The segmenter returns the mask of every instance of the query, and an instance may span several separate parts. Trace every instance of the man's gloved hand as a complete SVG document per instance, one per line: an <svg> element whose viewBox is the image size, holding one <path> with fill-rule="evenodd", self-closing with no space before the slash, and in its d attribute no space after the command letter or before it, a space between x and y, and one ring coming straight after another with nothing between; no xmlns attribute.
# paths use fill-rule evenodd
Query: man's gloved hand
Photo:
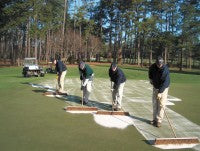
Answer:
<svg viewBox="0 0 200 151"><path fill-rule="evenodd" d="M118 85L116 84L114 84L113 89L118 89Z"/></svg>
<svg viewBox="0 0 200 151"><path fill-rule="evenodd" d="M81 75L80 78L80 80L83 80L83 75Z"/></svg>
<svg viewBox="0 0 200 151"><path fill-rule="evenodd" d="M84 86L81 86L81 90L85 89L84 88Z"/></svg>
<svg viewBox="0 0 200 151"><path fill-rule="evenodd" d="M160 101L162 96L161 93L158 93L157 96L157 100L159 100Z"/></svg>
<svg viewBox="0 0 200 151"><path fill-rule="evenodd" d="M113 92L113 90L115 89L111 88L111 92Z"/></svg>

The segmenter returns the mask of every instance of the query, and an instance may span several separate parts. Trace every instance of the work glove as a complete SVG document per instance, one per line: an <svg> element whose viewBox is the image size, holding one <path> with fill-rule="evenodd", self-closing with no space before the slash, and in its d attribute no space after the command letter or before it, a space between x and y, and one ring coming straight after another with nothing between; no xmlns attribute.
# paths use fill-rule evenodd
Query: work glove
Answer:
<svg viewBox="0 0 200 151"><path fill-rule="evenodd" d="M115 89L111 88L111 92L113 92L113 90Z"/></svg>
<svg viewBox="0 0 200 151"><path fill-rule="evenodd" d="M85 89L84 88L84 86L81 86L81 90Z"/></svg>
<svg viewBox="0 0 200 151"><path fill-rule="evenodd" d="M157 96L157 100L160 101L162 96L161 93L158 93Z"/></svg>
<svg viewBox="0 0 200 151"><path fill-rule="evenodd" d="M90 79L85 79L84 83L82 85L84 88L86 86L89 80Z"/></svg>
<svg viewBox="0 0 200 151"><path fill-rule="evenodd" d="M81 75L80 78L80 80L83 80L83 75Z"/></svg>

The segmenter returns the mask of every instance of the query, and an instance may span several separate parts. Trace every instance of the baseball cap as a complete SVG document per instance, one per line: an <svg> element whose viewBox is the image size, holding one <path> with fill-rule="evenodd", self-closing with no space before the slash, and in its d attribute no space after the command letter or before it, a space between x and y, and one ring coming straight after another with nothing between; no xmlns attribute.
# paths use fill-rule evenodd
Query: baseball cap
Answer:
<svg viewBox="0 0 200 151"><path fill-rule="evenodd" d="M163 65L164 63L164 61L162 57L160 56L158 56L156 60L156 64L159 65Z"/></svg>
<svg viewBox="0 0 200 151"><path fill-rule="evenodd" d="M85 65L86 64L82 61L80 61L79 66L81 69L84 69Z"/></svg>

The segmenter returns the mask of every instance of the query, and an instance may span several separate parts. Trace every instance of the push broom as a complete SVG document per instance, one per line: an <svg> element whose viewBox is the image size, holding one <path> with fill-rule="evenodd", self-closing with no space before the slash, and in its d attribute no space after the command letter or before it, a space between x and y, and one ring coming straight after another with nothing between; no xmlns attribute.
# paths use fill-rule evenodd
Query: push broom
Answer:
<svg viewBox="0 0 200 151"><path fill-rule="evenodd" d="M84 92L83 91L85 90L82 90L82 93L81 106L68 106L64 109L68 112L75 113L79 112L78 113L82 112L80 113L86 113L97 112L98 108L97 110L97 107L95 107L83 106L83 104ZM81 85L82 87L82 84Z"/></svg>
<svg viewBox="0 0 200 151"><path fill-rule="evenodd" d="M198 137L182 137L178 138L175 132L174 128L173 128L168 116L164 107L160 101L161 105L162 109L163 107L164 113L165 115L172 131L174 138L156 138L154 144L155 145L178 145L183 146L184 144L184 148L188 148L187 145L195 145L199 144L199 140ZM159 99L158 99L159 101L161 100Z"/></svg>
<svg viewBox="0 0 200 151"><path fill-rule="evenodd" d="M65 96L69 96L67 95L69 94L65 93L58 92L58 88L60 87L58 84L58 80L59 76L57 74L56 76L56 91L54 92L45 92L44 95L46 96L50 96L48 95L53 96L51 95L55 96L58 95Z"/></svg>
<svg viewBox="0 0 200 151"><path fill-rule="evenodd" d="M123 111L114 111L113 105L114 107L114 103L112 100L112 111L100 110L98 110L96 114L103 115L116 115L129 116L129 112L126 112L122 110ZM113 92L112 80L111 83L111 92Z"/></svg>

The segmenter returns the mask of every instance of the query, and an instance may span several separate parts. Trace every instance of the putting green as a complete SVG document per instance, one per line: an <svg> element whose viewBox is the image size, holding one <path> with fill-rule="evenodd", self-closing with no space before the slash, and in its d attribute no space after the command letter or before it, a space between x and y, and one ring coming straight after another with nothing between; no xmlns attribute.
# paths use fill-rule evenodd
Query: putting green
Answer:
<svg viewBox="0 0 200 151"><path fill-rule="evenodd" d="M124 110L130 112L130 118L122 118L115 115L113 120L112 117L105 116L100 118L96 114L94 117L95 121L99 124L106 127L126 128L129 125L134 125L136 128L145 138L150 143L156 138L167 138L174 137L172 132L165 117L161 128L156 128L149 124L149 121L152 120L152 105L151 101L152 93L152 87L148 81L142 80L128 80L125 85L122 106ZM94 80L93 85L93 90L90 97L90 105L98 108L104 110L110 110L111 100L110 84L109 80L99 78ZM175 130L178 137L200 137L200 127L194 123L190 121L181 115L168 108L166 110ZM65 84L65 89L70 95L66 97L59 97L62 99L66 100L66 105L80 106L81 93L80 88L80 80L76 78L66 79ZM52 81L45 81L41 83L44 87L48 87L55 88L56 80ZM174 105L176 101L181 101L181 99L168 95L168 105ZM189 148L194 146L161 146L161 148L165 149L169 148L173 149L174 148L189 147ZM195 150L200 150L200 145L194 147ZM160 147L159 145L155 147ZM120 125L124 124L124 126Z"/></svg>

